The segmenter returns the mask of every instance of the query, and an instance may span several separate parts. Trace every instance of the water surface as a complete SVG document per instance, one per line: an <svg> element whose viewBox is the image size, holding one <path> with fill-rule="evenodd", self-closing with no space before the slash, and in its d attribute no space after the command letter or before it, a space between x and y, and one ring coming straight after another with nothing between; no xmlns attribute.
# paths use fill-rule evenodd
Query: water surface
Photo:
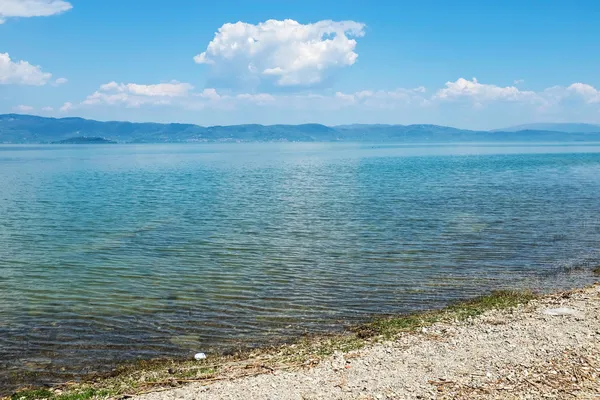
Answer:
<svg viewBox="0 0 600 400"><path fill-rule="evenodd" d="M584 284L592 279L588 269L597 262L600 237L600 145L439 145L272 144L0 146L0 385L5 391L21 383L55 382L110 368L120 362L152 357L189 357L197 351L213 352L283 340L305 333L342 328L377 314L405 312L442 306L452 300L474 296L494 288L526 286L543 289Z"/></svg>

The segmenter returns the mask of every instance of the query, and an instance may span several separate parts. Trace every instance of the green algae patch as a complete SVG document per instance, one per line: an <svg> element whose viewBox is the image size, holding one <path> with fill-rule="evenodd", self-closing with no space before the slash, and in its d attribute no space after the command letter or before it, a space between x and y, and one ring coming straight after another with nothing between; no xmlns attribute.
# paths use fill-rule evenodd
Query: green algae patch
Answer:
<svg viewBox="0 0 600 400"><path fill-rule="evenodd" d="M405 315L378 319L372 322L358 327L354 329L355 333L361 338L366 338L376 336L381 336L390 338L400 333L407 332L413 332L440 322L464 321L464 320L478 316L489 310L499 310L516 307L527 303L537 297L533 292L527 291L515 291L504 290L500 291L495 291L488 295L481 296L471 300L459 302L437 311L429 311Z"/></svg>

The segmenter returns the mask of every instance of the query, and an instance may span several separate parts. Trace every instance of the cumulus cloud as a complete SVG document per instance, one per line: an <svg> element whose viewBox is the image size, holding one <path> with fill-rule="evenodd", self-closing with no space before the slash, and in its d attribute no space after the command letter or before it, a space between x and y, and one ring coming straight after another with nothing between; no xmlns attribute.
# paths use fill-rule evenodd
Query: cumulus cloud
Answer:
<svg viewBox="0 0 600 400"><path fill-rule="evenodd" d="M26 105L20 105L13 107L13 111L26 113L34 110L34 107L33 107Z"/></svg>
<svg viewBox="0 0 600 400"><path fill-rule="evenodd" d="M223 97L219 94L218 94L216 89L212 88L207 88L202 91L203 92L197 93L195 93L194 96L206 99L213 100L219 100Z"/></svg>
<svg viewBox="0 0 600 400"><path fill-rule="evenodd" d="M585 102L590 103L600 103L600 91L594 87L588 84L580 83L572 83L566 90L570 92L578 95L583 98Z"/></svg>
<svg viewBox="0 0 600 400"><path fill-rule="evenodd" d="M278 86L302 86L321 83L331 70L352 65L356 62L358 55L355 51L357 43L355 39L363 36L365 25L355 21L343 21L339 22L327 20L306 24L302 24L291 19L281 20L269 20L255 25L242 22L224 24L219 29L214 38L208 45L205 51L193 57L196 63L211 65L216 74L229 75L224 78L248 80L256 82L271 82Z"/></svg>
<svg viewBox="0 0 600 400"><path fill-rule="evenodd" d="M187 97L193 88L191 84L174 81L167 83L163 83L147 85L131 83L126 84L113 82L101 85L98 91L87 97L83 102L84 105L104 104L113 105L124 105L130 107L138 107L144 104L167 104L171 103L173 98L182 97Z"/></svg>
<svg viewBox="0 0 600 400"><path fill-rule="evenodd" d="M49 16L62 13L71 9L73 7L69 2L61 0L0 0L0 24L4 23L7 18L20 17L30 17Z"/></svg>
<svg viewBox="0 0 600 400"><path fill-rule="evenodd" d="M49 73L43 72L40 66L35 66L25 61L12 61L8 53L0 53L0 84L10 84L33 85L38 86L45 85L51 78L53 74Z"/></svg>
<svg viewBox="0 0 600 400"><path fill-rule="evenodd" d="M478 104L494 101L532 101L539 100L539 96L535 92L529 91L523 91L514 86L503 87L491 84L483 84L478 82L476 78L469 80L461 78L453 82L448 81L445 88L441 89L435 94L433 98L439 100L450 100L469 99Z"/></svg>

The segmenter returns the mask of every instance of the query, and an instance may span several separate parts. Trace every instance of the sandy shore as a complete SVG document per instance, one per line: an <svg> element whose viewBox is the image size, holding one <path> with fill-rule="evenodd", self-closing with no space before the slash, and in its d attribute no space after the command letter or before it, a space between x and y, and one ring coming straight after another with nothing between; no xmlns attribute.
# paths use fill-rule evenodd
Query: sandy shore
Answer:
<svg viewBox="0 0 600 400"><path fill-rule="evenodd" d="M514 399L564 398L569 399L600 399L600 285L589 288L546 296L514 309L488 311L482 315L463 322L437 323L416 333L403 333L393 339L374 343L356 351L338 352L314 366L307 366L291 370L268 369L265 373L249 377L233 378L210 383L193 383L179 388L137 396L137 400L204 399L292 399L297 400L320 399ZM553 313L565 315L550 315L554 309L563 309Z"/></svg>

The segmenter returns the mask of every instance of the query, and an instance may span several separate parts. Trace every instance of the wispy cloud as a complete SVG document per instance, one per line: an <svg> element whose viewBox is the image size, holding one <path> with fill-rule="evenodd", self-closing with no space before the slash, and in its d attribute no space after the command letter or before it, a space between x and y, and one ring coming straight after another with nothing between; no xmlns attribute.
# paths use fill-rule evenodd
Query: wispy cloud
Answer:
<svg viewBox="0 0 600 400"><path fill-rule="evenodd" d="M66 102L60 107L59 111L64 113L68 112L73 109L73 104L70 102Z"/></svg>
<svg viewBox="0 0 600 400"><path fill-rule="evenodd" d="M34 107L26 105L20 105L13 107L13 111L17 112L28 113L34 110Z"/></svg>
<svg viewBox="0 0 600 400"><path fill-rule="evenodd" d="M60 86L66 84L68 81L68 79L64 78L57 78L52 84L52 86Z"/></svg>

